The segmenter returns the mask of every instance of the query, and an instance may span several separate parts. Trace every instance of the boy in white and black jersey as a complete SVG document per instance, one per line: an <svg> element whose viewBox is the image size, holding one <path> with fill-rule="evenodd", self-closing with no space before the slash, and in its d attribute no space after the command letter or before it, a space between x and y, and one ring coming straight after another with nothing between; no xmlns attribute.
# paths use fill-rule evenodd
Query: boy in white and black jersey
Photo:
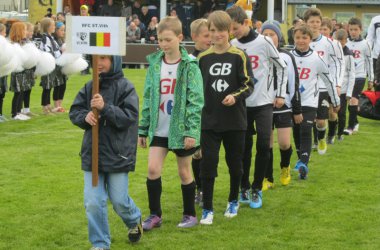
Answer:
<svg viewBox="0 0 380 250"><path fill-rule="evenodd" d="M226 161L229 169L230 177L230 190L227 207L223 216L230 218L237 216L239 206L238 199L240 182L243 169L242 163L244 150L244 139L247 126L247 120L245 100L252 92L253 88L251 64L246 54L241 50L229 44L229 32L231 25L231 19L228 14L223 11L215 11L208 17L208 25L213 46L199 55L199 65L203 77L204 91L204 106L202 111L201 126L201 145L202 151L201 170L200 174L202 183L203 197L203 210L201 224L209 225L213 223L213 192L219 158L219 152L222 141L225 149Z"/></svg>
<svg viewBox="0 0 380 250"><path fill-rule="evenodd" d="M373 84L374 77L373 68L373 61L371 58L371 47L368 41L361 37L362 28L362 24L360 19L356 18L351 18L349 21L349 30L350 38L347 43L347 47L353 52L355 63L355 82L352 97L350 100L348 109L349 111L349 117L348 126L345 132L346 135L350 135L354 132L357 132L359 128L359 124L357 118L359 99L359 95L362 91L364 87L367 76L368 78L368 84L369 86Z"/></svg>
<svg viewBox="0 0 380 250"><path fill-rule="evenodd" d="M299 79L298 72L294 57L290 52L279 48L279 44L282 38L282 35L280 25L277 21L266 21L262 27L262 34L271 38L274 44L280 53L280 57L284 60L287 66L288 77L287 88L285 99L285 104L280 108L274 108L273 113L273 122L271 139L270 144L270 160L266 169L262 190L264 191L274 187L273 168L273 129L277 127L277 140L279 145L281 158L280 165L281 168L280 181L282 185L288 185L291 179L290 170L290 161L292 153L291 140L291 133L293 125L293 118L296 125L302 121L301 106L299 88ZM274 78L274 89L276 93L278 87L277 80L276 68L274 68L272 77Z"/></svg>
<svg viewBox="0 0 380 250"><path fill-rule="evenodd" d="M317 53L323 60L327 65L332 79L335 87L339 88L339 83L341 79L341 70L342 62L343 58L338 58L335 51L333 43L330 39L322 35L320 31L322 20L322 14L320 10L316 8L310 8L305 12L304 17L305 22L313 33L312 41L310 44L310 48ZM320 89L319 101L316 120L316 124L318 144L318 150L319 154L325 154L327 150L327 145L325 137L326 133L326 121L329 117L329 102L327 90L324 82L320 79L319 81Z"/></svg>
<svg viewBox="0 0 380 250"><path fill-rule="evenodd" d="M341 141L343 140L343 135L346 124L346 117L347 101L351 98L355 82L355 63L352 51L351 52L347 46L346 47L348 34L344 29L336 30L335 37L341 44L343 48L344 58L344 74L341 88L340 99L341 107L338 113L338 140Z"/></svg>
<svg viewBox="0 0 380 250"><path fill-rule="evenodd" d="M279 53L270 38L264 36L256 33L249 27L249 21L246 14L242 8L235 6L227 10L233 21L232 30L232 34L236 37L231 42L231 44L245 51L250 59L252 64L252 68L255 79L255 90L253 94L247 98L246 102L247 108L247 132L245 138L245 150L243 162L244 171L241 184L241 194L240 201L243 203L249 203L251 208L260 208L262 205L262 193L261 191L265 173L265 169L269 162L270 158L270 145L271 129L273 117L273 102L277 108L282 107L284 103L286 94L287 72L285 62L280 57ZM257 132L256 153L254 178L252 186L249 181L249 175L251 163L253 142L253 135ZM274 85L273 80L270 76L273 64L276 67L278 80L278 86L277 91L274 95ZM252 198L249 197L249 190L252 189ZM275 100L272 99L275 94ZM254 121L256 126L254 128Z"/></svg>
<svg viewBox="0 0 380 250"><path fill-rule="evenodd" d="M320 89L321 88L318 81L320 77L324 82L334 108L334 112L338 112L340 103L339 97L333 81L330 76L328 67L318 55L317 53L310 49L309 45L313 36L311 29L306 25L300 25L295 28L294 33L294 37L296 48L292 52L295 58L299 74L300 85L299 90L301 95L302 111L303 119L301 124L296 124L294 127L294 139L297 149L299 160L296 165L296 169L298 169L300 179L306 179L308 172L308 164L310 156L312 140L312 126L317 112Z"/></svg>
<svg viewBox="0 0 380 250"><path fill-rule="evenodd" d="M341 62L340 73L338 74L340 81L338 81L338 85L341 86L344 73L344 59L343 50L341 45L339 41L331 37L330 35L333 30L333 24L331 20L331 19L325 17L322 19L321 28L321 34L325 36L332 42L338 62ZM335 139L336 130L338 123L338 114L334 113L333 110L331 103L330 102L329 112L328 127L328 131L327 144L333 144Z"/></svg>

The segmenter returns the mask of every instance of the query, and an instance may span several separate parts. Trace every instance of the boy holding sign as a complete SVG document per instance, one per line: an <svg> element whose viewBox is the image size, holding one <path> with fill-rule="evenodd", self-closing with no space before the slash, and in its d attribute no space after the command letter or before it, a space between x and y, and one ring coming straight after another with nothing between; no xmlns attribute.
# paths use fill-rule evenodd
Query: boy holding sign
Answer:
<svg viewBox="0 0 380 250"><path fill-rule="evenodd" d="M99 56L98 68L100 79L100 92L92 97L93 82L91 81L82 88L76 97L70 111L70 118L72 123L85 130L81 151L82 165L84 172L84 203L88 220L89 239L95 249L109 249L111 242L107 216L107 199L110 199L114 209L129 229L128 237L131 242L138 242L142 236L141 213L138 208L128 194L128 172L134 171L136 158L138 119L138 97L133 85L123 76L121 56ZM97 121L91 108L96 108L99 113L99 185L92 187L91 158L92 154L91 145L91 127L96 125Z"/></svg>
<svg viewBox="0 0 380 250"><path fill-rule="evenodd" d="M160 226L162 222L161 197L162 189L161 174L165 159L169 151L173 151L176 155L179 175L181 179L181 186L183 202L183 218L177 227L186 228L195 226L198 222L196 217L194 204L196 186L191 173L191 164L192 156L200 144L200 128L201 112L203 105L203 92L202 77L196 59L190 57L184 48L180 47L180 42L183 38L182 31L182 25L177 17L166 17L159 22L158 29L158 41L161 50L148 56L149 65L144 90L144 98L142 114L139 129L139 145L145 148L147 144L147 137L149 137L149 152L147 186L149 202L150 216L143 222L143 228L147 231Z"/></svg>

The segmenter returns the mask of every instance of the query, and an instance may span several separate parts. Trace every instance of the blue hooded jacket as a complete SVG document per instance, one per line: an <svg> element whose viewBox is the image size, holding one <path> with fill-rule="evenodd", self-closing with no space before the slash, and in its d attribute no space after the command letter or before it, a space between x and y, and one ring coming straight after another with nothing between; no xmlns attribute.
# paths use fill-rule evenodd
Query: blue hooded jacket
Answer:
<svg viewBox="0 0 380 250"><path fill-rule="evenodd" d="M122 70L122 62L120 56L113 56L111 68L109 72L100 74L99 83L99 93L103 98L105 104L103 109L99 113L99 172L128 172L134 170L136 161L136 152L137 148L139 103L137 94L132 83L125 79ZM86 171L91 171L92 149L92 131L91 127L85 120L86 115L91 111L90 105L92 89L92 80L82 88L76 97L70 110L69 116L73 124L85 130L81 149L82 169Z"/></svg>

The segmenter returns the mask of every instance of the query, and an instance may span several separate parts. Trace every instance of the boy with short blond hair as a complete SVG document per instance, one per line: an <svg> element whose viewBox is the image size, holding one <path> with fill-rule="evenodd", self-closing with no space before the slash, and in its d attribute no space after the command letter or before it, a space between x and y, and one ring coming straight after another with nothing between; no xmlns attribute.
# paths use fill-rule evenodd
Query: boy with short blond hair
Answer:
<svg viewBox="0 0 380 250"><path fill-rule="evenodd" d="M169 151L173 151L176 155L181 184L183 203L183 218L177 227L186 228L196 226L198 222L196 216L194 203L195 195L195 184L191 172L191 162L192 156L199 146L200 140L200 126L201 110L203 106L203 96L202 77L196 59L192 59L183 47L180 47L180 42L183 38L181 21L175 17L166 17L158 24L158 40L161 50L149 55L147 59L150 65L148 69L144 89L144 98L139 129L139 145L145 148L149 137L149 150L147 188L149 201L150 215L143 223L144 230L148 231L156 227L160 227L162 222L161 197L162 189L161 174L165 159Z"/></svg>
<svg viewBox="0 0 380 250"><path fill-rule="evenodd" d="M349 30L350 38L347 43L347 47L352 51L355 63L355 82L354 87L351 98L349 102L348 108L349 112L349 119L347 129L343 132L347 135L350 135L354 132L358 132L359 128L359 123L357 119L358 108L359 100L359 95L362 92L367 78L368 80L368 87L373 85L374 78L372 54L370 43L365 39L363 39L361 35L362 29L362 23L360 19L354 17L349 20Z"/></svg>
<svg viewBox="0 0 380 250"><path fill-rule="evenodd" d="M211 42L210 33L208 27L207 19L201 18L193 21L190 26L192 40L194 41L195 49L190 56L197 58L199 54L203 51L207 50L211 46ZM203 195L202 190L202 186L200 178L200 162L202 157L202 153L200 148L193 154L192 165L193 173L196 185L196 189L197 191L195 197L195 203L201 206L203 205L202 196Z"/></svg>
<svg viewBox="0 0 380 250"><path fill-rule="evenodd" d="M202 153L201 170L200 174L202 183L203 197L203 208L201 224L209 225L213 223L213 192L215 179L217 175L220 148L222 141L225 148L226 160L230 175L230 191L227 206L224 216L228 218L236 217L239 207L238 198L240 181L243 169L242 163L244 148L244 138L247 125L246 110L245 99L252 93L253 87L252 76L253 78L250 62L246 54L241 50L229 44L229 33L232 21L228 14L223 11L216 11L211 13L208 19L208 24L213 45L207 50L203 52L199 55L199 64L203 78L205 100L205 104L202 111L201 142Z"/></svg>

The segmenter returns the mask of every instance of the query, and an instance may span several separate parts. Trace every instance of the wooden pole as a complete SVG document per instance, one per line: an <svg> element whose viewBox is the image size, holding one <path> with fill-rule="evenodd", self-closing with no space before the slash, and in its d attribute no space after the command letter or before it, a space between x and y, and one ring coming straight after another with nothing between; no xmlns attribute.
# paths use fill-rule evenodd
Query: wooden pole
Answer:
<svg viewBox="0 0 380 250"><path fill-rule="evenodd" d="M96 125L92 127L92 186L95 187L98 185L98 132L99 130L98 111L96 108L92 108L92 111L96 120ZM98 55L92 55L93 80L92 91L92 96L99 93L99 84L98 63Z"/></svg>

